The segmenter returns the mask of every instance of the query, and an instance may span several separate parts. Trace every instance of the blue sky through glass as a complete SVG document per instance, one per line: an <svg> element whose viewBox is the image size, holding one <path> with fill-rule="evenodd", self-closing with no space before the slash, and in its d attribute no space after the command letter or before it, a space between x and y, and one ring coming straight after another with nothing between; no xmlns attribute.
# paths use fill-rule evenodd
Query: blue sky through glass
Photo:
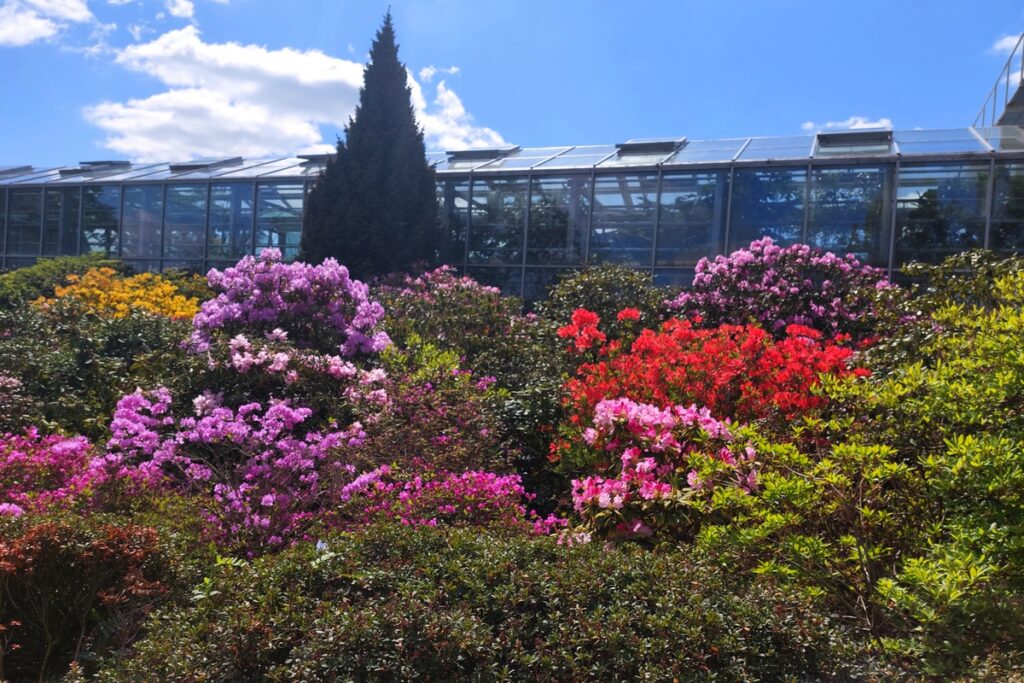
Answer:
<svg viewBox="0 0 1024 683"><path fill-rule="evenodd" d="M676 137L705 138L805 134L809 130L888 122L898 129L963 127L971 123L1006 56L1007 38L1024 31L1024 8L1017 2L992 0L980 11L963 2L742 2L714 2L581 0L494 2L478 0L390 0L404 60L410 70L415 102L431 148L516 144L533 147L620 142L632 138ZM0 164L32 163L38 166L108 158L182 161L192 157L269 156L328 150L356 102L363 59L389 0L0 0L0 65L4 94L0 111Z"/></svg>

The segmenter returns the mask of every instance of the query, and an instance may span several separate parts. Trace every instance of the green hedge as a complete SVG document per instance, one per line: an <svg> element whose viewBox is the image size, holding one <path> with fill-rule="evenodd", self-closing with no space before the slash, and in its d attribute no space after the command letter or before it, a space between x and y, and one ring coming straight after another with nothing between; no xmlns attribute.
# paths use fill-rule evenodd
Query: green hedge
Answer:
<svg viewBox="0 0 1024 683"><path fill-rule="evenodd" d="M860 677L855 663L865 661L846 633L806 600L766 582L752 583L696 563L679 551L652 553L635 548L607 549L595 544L572 547L558 546L552 538L515 538L460 531L378 527L359 534L339 534L316 546L310 543L251 562L221 561L195 590L192 608L157 613L130 657L112 662L99 678L107 681L400 680L824 680Z"/></svg>

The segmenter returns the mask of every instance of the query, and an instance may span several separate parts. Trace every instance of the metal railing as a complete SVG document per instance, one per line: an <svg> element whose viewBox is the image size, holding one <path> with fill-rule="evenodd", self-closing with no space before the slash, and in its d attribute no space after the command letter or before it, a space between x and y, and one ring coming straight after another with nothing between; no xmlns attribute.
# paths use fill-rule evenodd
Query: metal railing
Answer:
<svg viewBox="0 0 1024 683"><path fill-rule="evenodd" d="M1008 104L1019 89L1024 78L1024 33L1018 39L993 87L989 93L974 122L973 127L980 128L995 125L1005 111Z"/></svg>

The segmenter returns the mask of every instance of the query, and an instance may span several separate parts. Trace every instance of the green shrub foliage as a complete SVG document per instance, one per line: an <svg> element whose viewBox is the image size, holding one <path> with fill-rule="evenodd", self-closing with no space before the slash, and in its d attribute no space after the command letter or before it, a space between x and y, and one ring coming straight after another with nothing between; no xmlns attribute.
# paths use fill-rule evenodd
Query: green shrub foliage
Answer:
<svg viewBox="0 0 1024 683"><path fill-rule="evenodd" d="M111 663L99 680L451 680L823 680L859 674L863 662L848 635L807 599L765 581L743 581L695 562L679 551L652 554L629 547L609 551L596 546L561 547L549 539L531 540L458 531L447 532L378 527L359 535L339 535L252 562L219 564L195 590L192 608L160 612L129 658Z"/></svg>

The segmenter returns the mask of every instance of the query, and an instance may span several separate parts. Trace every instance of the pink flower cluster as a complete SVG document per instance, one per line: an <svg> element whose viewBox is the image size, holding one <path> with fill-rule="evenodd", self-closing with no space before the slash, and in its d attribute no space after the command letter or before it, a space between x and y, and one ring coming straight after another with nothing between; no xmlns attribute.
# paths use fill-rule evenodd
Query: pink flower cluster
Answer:
<svg viewBox="0 0 1024 683"><path fill-rule="evenodd" d="M359 477L342 490L342 499L346 502L359 494L357 519L362 522L385 519L397 521L406 526L483 526L526 529L536 534L548 534L567 526L567 521L552 515L542 518L533 511L527 512L525 503L533 499L533 495L526 492L518 474L505 475L481 471L422 473L407 479L393 478L389 466L383 466Z"/></svg>
<svg viewBox="0 0 1024 683"><path fill-rule="evenodd" d="M193 320L191 348L198 352L209 351L216 333L232 335L241 331L270 333L282 341L286 335L295 342L316 348L331 347L343 357L380 352L391 343L387 334L379 329L385 311L378 302L369 299L367 285L351 278L346 268L331 258L316 266L299 262L285 264L278 249L265 249L259 257L247 256L223 271L212 269L207 276L209 286L219 294L205 303Z"/></svg>
<svg viewBox="0 0 1024 683"><path fill-rule="evenodd" d="M131 464L145 479L211 495L210 519L230 545L253 548L266 544L277 545L299 537L322 506L324 495L319 484L324 468L335 468L354 475L354 468L331 456L335 450L360 444L366 436L358 422L344 430L310 431L301 436L303 423L311 416L311 409L291 406L287 401L272 401L265 407L259 403L244 404L236 410L220 405L218 396L207 394L195 399L196 415L177 419L170 413L171 395L165 388L147 393L139 390L120 399L111 426L112 435L107 445L109 456Z"/></svg>
<svg viewBox="0 0 1024 683"><path fill-rule="evenodd" d="M875 301L874 290L892 289L882 270L863 264L852 254L841 257L800 243L783 249L768 237L752 242L748 249L740 249L727 256L718 255L713 261L705 258L698 262L692 288L668 303L669 307L687 315L699 316L710 325L748 323L752 317L772 332L781 333L788 325L795 324L811 327L831 336L840 333L860 334L870 325Z"/></svg>
<svg viewBox="0 0 1024 683"><path fill-rule="evenodd" d="M707 505L716 486L731 486L749 494L757 489L756 451L735 437L728 423L715 419L706 408L675 406L664 408L619 398L598 402L591 427L585 429L582 436L588 447L599 452L605 463L600 474L572 481L572 497L575 509L585 521L605 536L619 539L651 536L657 529L675 526L680 505L692 512Z"/></svg>
<svg viewBox="0 0 1024 683"><path fill-rule="evenodd" d="M72 505L84 501L90 504L104 485L119 480L140 480L136 474L121 467L119 457L109 458L95 450L84 436L65 437L59 435L41 436L34 426L19 434L0 434L0 515L19 516L27 511L38 511L54 506Z"/></svg>
<svg viewBox="0 0 1024 683"><path fill-rule="evenodd" d="M447 265L443 265L433 270L423 273L416 277L405 275L399 282L388 282L382 285L381 290L388 293L395 293L405 296L415 296L428 303L433 303L439 295L462 291L495 296L499 296L501 292L499 288L480 284L471 277L458 275L454 267Z"/></svg>

